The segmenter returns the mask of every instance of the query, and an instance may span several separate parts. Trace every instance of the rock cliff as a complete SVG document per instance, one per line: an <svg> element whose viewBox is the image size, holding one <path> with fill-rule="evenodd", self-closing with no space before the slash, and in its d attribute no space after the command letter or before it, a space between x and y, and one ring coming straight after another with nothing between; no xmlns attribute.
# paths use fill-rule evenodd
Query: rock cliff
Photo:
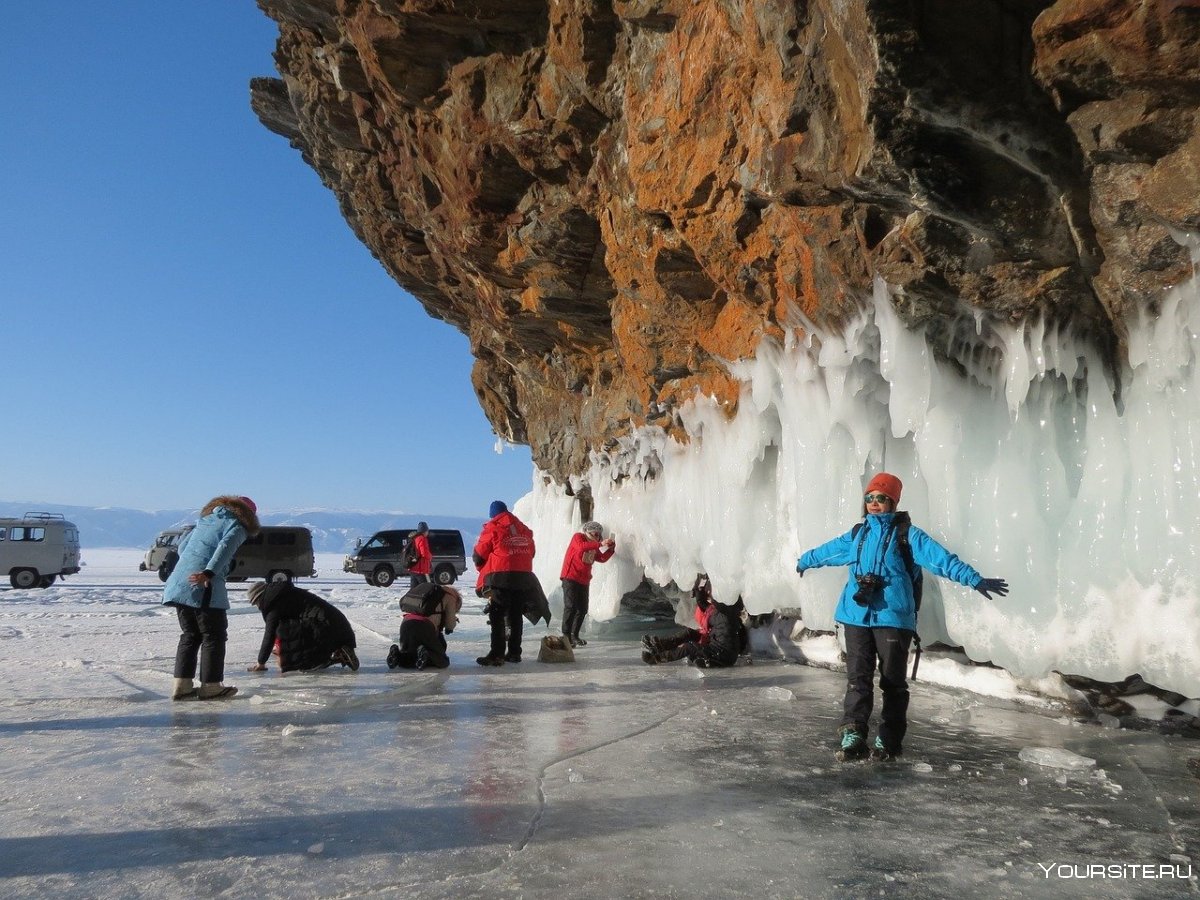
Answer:
<svg viewBox="0 0 1200 900"><path fill-rule="evenodd" d="M429 311L470 336L478 399L500 435L531 446L536 464L562 481L587 466L587 456L636 425L658 425L681 436L677 410L698 391L736 405L738 391L724 364L811 322L835 325L859 308L877 274L900 288L897 310L905 322L933 334L950 359L970 344L978 316L1010 320L1039 317L1086 332L1115 367L1122 362L1122 319L1132 308L1153 309L1163 289L1191 275L1190 257L1171 232L1200 228L1200 0L909 0L258 0L280 27L275 60L282 77L254 79L251 103L265 126L289 139L337 197L347 222L393 277Z"/></svg>

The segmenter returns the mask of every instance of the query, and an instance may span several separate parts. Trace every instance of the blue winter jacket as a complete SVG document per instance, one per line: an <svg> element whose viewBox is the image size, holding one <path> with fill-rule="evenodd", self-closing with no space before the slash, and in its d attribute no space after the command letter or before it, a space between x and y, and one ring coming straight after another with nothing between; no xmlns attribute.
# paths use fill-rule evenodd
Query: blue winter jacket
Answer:
<svg viewBox="0 0 1200 900"><path fill-rule="evenodd" d="M896 512L866 515L860 534L849 532L803 554L798 561L797 571L813 568L845 565L850 567L849 577L835 612L835 621L848 625L916 630L916 614L912 583L898 541L889 537ZM977 571L944 548L918 527L910 524L908 538L915 564L940 576L974 589L982 577ZM870 573L881 575L885 585L869 605L864 606L852 599L858 589L857 576Z"/></svg>
<svg viewBox="0 0 1200 900"><path fill-rule="evenodd" d="M202 517L180 545L178 562L165 585L162 603L166 605L178 605L200 608L203 602L204 585L188 583L189 576L206 570L212 572L210 609L226 609L230 607L225 579L237 550L247 537L247 529L228 506L218 506L210 513Z"/></svg>

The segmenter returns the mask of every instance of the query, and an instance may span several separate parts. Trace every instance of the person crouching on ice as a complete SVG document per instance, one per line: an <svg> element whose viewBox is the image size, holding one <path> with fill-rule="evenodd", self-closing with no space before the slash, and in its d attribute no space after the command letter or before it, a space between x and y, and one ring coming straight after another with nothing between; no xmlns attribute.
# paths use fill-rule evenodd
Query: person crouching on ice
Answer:
<svg viewBox="0 0 1200 900"><path fill-rule="evenodd" d="M740 597L734 605L719 604L713 597L711 583L706 575L700 574L692 587L691 595L696 605L694 614L697 627L667 638L646 635L642 640L642 660L647 664L652 665L674 661L685 658L699 668L715 668L733 666L745 643L745 635L740 613L744 606Z"/></svg>
<svg viewBox="0 0 1200 900"><path fill-rule="evenodd" d="M827 566L849 566L849 576L835 613L835 621L843 627L846 647L847 683L837 759L841 761L861 760L869 755L872 760L890 760L900 755L907 727L908 690L906 672L909 647L915 631L917 606L915 588L922 568L980 592L986 597L1007 595L1008 585L1002 578L985 578L910 522L908 513L896 510L903 489L899 477L880 472L868 483L864 499L864 520L850 531L802 554L797 563L797 572ZM867 748L868 726L873 704L873 683L877 660L883 701L879 729L873 746Z"/></svg>
<svg viewBox="0 0 1200 900"><path fill-rule="evenodd" d="M445 635L453 632L457 624L457 616L462 606L462 595L453 587L443 586L436 610L427 614L405 612L399 632L399 644L392 644L387 659L389 669L402 668L406 669L445 668L450 665Z"/></svg>
<svg viewBox="0 0 1200 900"><path fill-rule="evenodd" d="M323 668L338 664L356 671L360 668L355 651L356 641L351 625L344 614L318 595L284 581L271 583L255 582L248 590L248 599L263 615L265 626L256 664L247 669L251 672L262 672L278 638L279 645L279 665L282 672Z"/></svg>
<svg viewBox="0 0 1200 900"><path fill-rule="evenodd" d="M589 597L593 563L605 563L615 553L615 541L612 537L602 540L602 527L598 522L590 521L582 526L580 532L574 534L565 553L560 575L563 594L564 610L562 633L572 647L586 646L587 641L580 638L580 630L589 608Z"/></svg>

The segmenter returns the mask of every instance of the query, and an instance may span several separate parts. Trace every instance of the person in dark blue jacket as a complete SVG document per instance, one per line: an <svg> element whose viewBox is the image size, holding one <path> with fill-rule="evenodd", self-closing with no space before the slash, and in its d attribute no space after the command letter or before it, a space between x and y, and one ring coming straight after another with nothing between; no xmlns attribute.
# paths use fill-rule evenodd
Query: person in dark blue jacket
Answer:
<svg viewBox="0 0 1200 900"><path fill-rule="evenodd" d="M909 647L917 625L913 582L903 545L907 543L913 564L978 591L989 599L1009 593L1004 579L986 578L908 521L907 513L897 510L902 488L900 479L888 473L878 473L868 484L864 498L864 521L845 534L804 553L797 562L797 572L825 566L849 566L849 576L835 613L835 621L844 627L848 681L837 758L842 761L862 759L889 760L901 754L907 726L908 688L906 674ZM867 748L868 726L873 704L873 681L877 662L883 699L879 729L873 747ZM906 524L906 537L897 538L898 525Z"/></svg>
<svg viewBox="0 0 1200 900"><path fill-rule="evenodd" d="M222 685L227 635L227 611L230 607L225 581L236 552L247 537L257 533L260 527L255 504L248 497L218 496L203 507L198 523L180 545L178 562L164 587L162 605L175 606L181 630L174 670L173 700L196 698L203 700L229 699L238 689ZM198 655L201 685L197 691L193 682L197 669Z"/></svg>

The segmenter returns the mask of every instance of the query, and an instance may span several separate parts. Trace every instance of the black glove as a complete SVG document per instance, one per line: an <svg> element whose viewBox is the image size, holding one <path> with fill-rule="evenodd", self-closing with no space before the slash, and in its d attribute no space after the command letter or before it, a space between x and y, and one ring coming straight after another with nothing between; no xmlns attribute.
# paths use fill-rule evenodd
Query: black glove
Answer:
<svg viewBox="0 0 1200 900"><path fill-rule="evenodd" d="M974 588L980 593L988 599L992 599L991 593L995 593L997 596L1002 597L1008 595L1008 586L1006 580L999 578L982 578Z"/></svg>
<svg viewBox="0 0 1200 900"><path fill-rule="evenodd" d="M801 567L800 563L798 560L796 566L796 571L799 576L803 577L805 569Z"/></svg>

